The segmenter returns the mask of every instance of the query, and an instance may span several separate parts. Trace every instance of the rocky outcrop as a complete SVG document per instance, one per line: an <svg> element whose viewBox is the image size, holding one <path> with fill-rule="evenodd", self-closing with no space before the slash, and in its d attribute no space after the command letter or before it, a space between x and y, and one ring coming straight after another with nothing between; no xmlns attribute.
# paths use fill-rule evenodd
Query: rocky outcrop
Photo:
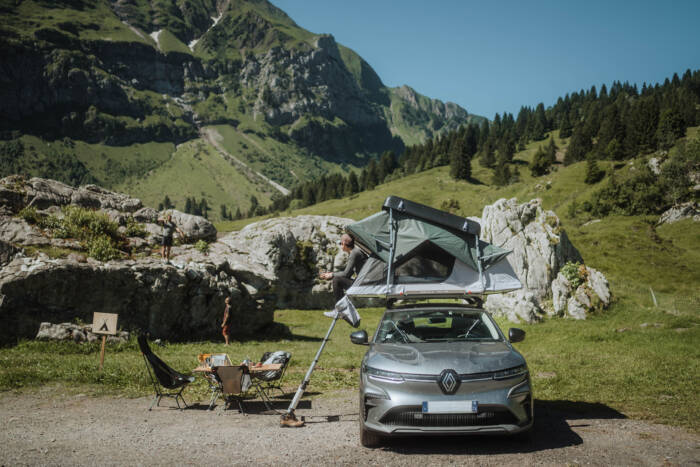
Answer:
<svg viewBox="0 0 700 467"><path fill-rule="evenodd" d="M33 207L46 214L61 216L61 207L72 205L105 212L113 221L122 226L126 225L130 219L143 224L150 244L160 244L162 228L157 222L159 218L172 213L173 220L184 233L188 241L194 242L198 240L215 241L217 232L213 224L203 217L188 214L172 209L161 213L151 208L143 206L140 200L121 193L113 192L94 185L87 185L76 188L54 180L38 178L25 179L19 176L10 176L0 180L0 205L11 213L17 213L26 207ZM31 226L23 220L6 214L0 214L0 240L25 245L57 245L55 239L50 239L38 229ZM135 239L133 243L141 243Z"/></svg>
<svg viewBox="0 0 700 467"><path fill-rule="evenodd" d="M42 322L35 339L39 340L62 341L87 342L93 342L101 338L100 335L92 332L92 325L79 325L71 323L65 323L53 324L49 322ZM126 343L129 339L130 333L126 331L118 331L116 335L112 335L106 336L106 343Z"/></svg>
<svg viewBox="0 0 700 467"><path fill-rule="evenodd" d="M547 313L577 319L585 319L589 311L604 309L610 304L611 296L608 281L602 273L592 268L582 265L579 269L581 284L574 288L569 280L561 272L552 283L552 309Z"/></svg>
<svg viewBox="0 0 700 467"><path fill-rule="evenodd" d="M506 294L489 296L483 306L492 313L505 316L512 321L534 322L540 320L545 313L556 314L584 319L587 312L608 306L610 299L608 284L603 275L594 269L586 268L586 283L573 292L560 271L566 263L583 263L581 255L569 240L555 212L543 210L539 199L520 204L514 199L501 199L492 205L484 207L481 220L482 230L481 239L513 252L507 257L523 286L521 290ZM554 309L545 304L551 298L555 301Z"/></svg>
<svg viewBox="0 0 700 467"><path fill-rule="evenodd" d="M132 213L143 207L141 201L127 195L106 190L95 185L87 185L77 188L72 187L59 181L34 177L28 180L20 176L10 176L0 180L0 204L9 207L14 213L29 205L37 209L42 210L57 206L74 205L93 209L114 210L126 213Z"/></svg>
<svg viewBox="0 0 700 467"><path fill-rule="evenodd" d="M255 223L216 242L216 230L206 219L172 210L161 213L141 205L139 200L91 186L76 188L50 180L9 177L0 181L0 205L6 213L0 219L0 241L2 264L0 275L0 341L34 336L40 323L71 321L77 318L89 322L94 311L117 313L124 329L149 331L153 336L175 340L213 338L219 334L223 300L227 295L233 298L234 336L251 335L270 328L276 307L312 308L332 307L333 301L329 283L318 280L318 271L340 269L347 257L338 247L339 238L349 219L318 216L272 219ZM62 207L76 204L104 211L126 233L132 221L141 222L148 234L146 239L134 237L128 239L133 252L160 241L161 227L154 223L160 217L170 214L189 240L203 239L211 242L207 251L200 251L191 244L175 245L172 252L172 264L163 263L159 258L140 255L131 259L102 262L87 257L81 244L71 239L52 238L50 232L7 213L17 212L28 206L36 207L40 215L62 217ZM50 245L73 250L66 258L50 258L42 253L30 258L21 254L23 246L45 247Z"/></svg>
<svg viewBox="0 0 700 467"><path fill-rule="evenodd" d="M700 222L700 211L696 202L691 201L684 203L672 207L663 213L661 215L658 221L658 224L670 224L681 220L690 218L695 222Z"/></svg>
<svg viewBox="0 0 700 467"><path fill-rule="evenodd" d="M74 259L51 259L42 254L35 258L17 257L0 270L0 341L6 342L19 337L34 337L41 322L63 322L77 318L90 323L94 311L119 314L119 325L125 329L149 331L153 336L175 340L192 340L210 338L219 335L225 296L231 296L234 325L232 331L233 337L251 335L273 322L273 302L251 292L247 285L236 278L235 272L225 263L215 264L211 263L165 264L159 259L151 258L103 263L89 259L82 263Z"/></svg>
<svg viewBox="0 0 700 467"><path fill-rule="evenodd" d="M265 290L274 295L277 306L296 308L330 308L334 305L329 282L318 281L318 273L322 270L338 270L344 264L347 256L338 246L339 240L345 226L353 220L329 216L300 216L292 218L275 218L248 225L239 232L231 233L218 241L230 248L229 259L231 266L244 278L258 289Z"/></svg>

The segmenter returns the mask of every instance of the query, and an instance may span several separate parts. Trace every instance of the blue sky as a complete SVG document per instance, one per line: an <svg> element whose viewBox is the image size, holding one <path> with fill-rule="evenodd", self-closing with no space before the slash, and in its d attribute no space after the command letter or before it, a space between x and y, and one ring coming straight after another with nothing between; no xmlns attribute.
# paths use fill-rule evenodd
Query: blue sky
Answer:
<svg viewBox="0 0 700 467"><path fill-rule="evenodd" d="M302 27L314 33L332 33L337 41L355 50L375 69L385 84L392 87L407 84L426 96L458 103L470 112L492 118L496 112L508 111L516 115L521 105L534 106L541 101L547 106L554 104L559 96L617 80L640 84L661 82L675 72L681 75L687 69L700 69L700 0L636 1L570 1L406 0L396 1L374 0L271 0Z"/></svg>

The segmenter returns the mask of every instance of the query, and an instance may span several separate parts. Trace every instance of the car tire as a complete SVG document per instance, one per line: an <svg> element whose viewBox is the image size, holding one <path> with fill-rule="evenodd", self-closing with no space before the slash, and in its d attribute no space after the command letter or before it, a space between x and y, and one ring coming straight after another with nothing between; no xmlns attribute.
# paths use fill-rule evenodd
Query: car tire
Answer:
<svg viewBox="0 0 700 467"><path fill-rule="evenodd" d="M363 425L361 420L359 426L360 443L363 447L370 448L375 448L380 446L382 442L382 437L374 432L367 430Z"/></svg>

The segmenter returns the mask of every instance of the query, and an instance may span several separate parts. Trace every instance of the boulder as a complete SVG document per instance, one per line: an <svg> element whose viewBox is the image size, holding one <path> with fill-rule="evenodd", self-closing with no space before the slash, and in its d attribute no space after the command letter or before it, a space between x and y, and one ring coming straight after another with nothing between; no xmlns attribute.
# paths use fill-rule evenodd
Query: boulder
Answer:
<svg viewBox="0 0 700 467"><path fill-rule="evenodd" d="M119 325L125 329L149 331L153 336L174 340L212 339L220 335L220 324L226 296L232 296L232 311L234 319L233 336L249 336L273 322L273 303L251 296L246 286L225 263L217 265L210 263L167 264L151 258L103 263L90 259L83 263L75 259L50 259L41 253L37 258L16 257L0 271L0 342L8 342L20 337L34 337L41 322L64 322L78 318L86 322L91 321L93 312L98 311L119 314Z"/></svg>
<svg viewBox="0 0 700 467"><path fill-rule="evenodd" d="M113 210L125 213L133 213L142 207L141 201L124 194L114 192L92 185L75 188L55 180L45 179L35 177L27 181L21 176L10 176L0 180L0 204L10 207L14 213L27 206L32 206L40 210L46 209L55 206L62 206L71 204L94 209Z"/></svg>
<svg viewBox="0 0 700 467"><path fill-rule="evenodd" d="M133 217L135 221L142 223L156 223L159 216L158 211L152 208L148 207L144 207L133 213Z"/></svg>
<svg viewBox="0 0 700 467"><path fill-rule="evenodd" d="M608 281L600 271L583 265L579 270L584 282L574 290L569 280L560 272L552 284L552 307L551 314L579 319L585 319L587 313L593 310L606 308L610 304L611 298Z"/></svg>
<svg viewBox="0 0 700 467"><path fill-rule="evenodd" d="M76 342L92 342L101 338L101 335L92 333L92 325L79 325L71 323L65 323L53 324L49 322L42 322L35 339L39 340L66 341L70 340ZM111 343L124 343L128 341L130 337L130 333L126 331L118 331L116 335L107 336L106 342Z"/></svg>
<svg viewBox="0 0 700 467"><path fill-rule="evenodd" d="M171 214L173 222L185 233L188 242L194 242L198 240L204 240L210 242L216 241L217 233L216 229L212 223L203 217L185 213L170 208L169 210L161 212L161 218Z"/></svg>
<svg viewBox="0 0 700 467"><path fill-rule="evenodd" d="M517 323L522 322L531 323L536 322L541 320L542 311L535 294L527 290L520 290L505 294L490 295L484 304L484 309L495 315L502 316L511 321Z"/></svg>
<svg viewBox="0 0 700 467"><path fill-rule="evenodd" d="M672 207L663 213L661 215L658 221L658 224L670 224L685 219L692 218L694 222L700 221L700 211L696 202L692 201L684 203Z"/></svg>
<svg viewBox="0 0 700 467"><path fill-rule="evenodd" d="M230 250L229 259L232 269L258 290L267 290L274 295L278 307L311 308L332 307L334 303L330 288L330 283L317 279L320 270L341 270L348 256L341 252L338 243L346 225L354 221L349 219L327 216L305 216L292 218L277 218L265 220L249 225L240 231L222 237L218 242L228 246Z"/></svg>
<svg viewBox="0 0 700 467"><path fill-rule="evenodd" d="M519 205L515 198L509 200L501 199L492 205L484 207L482 218L482 239L495 245L512 251L508 258L524 288L534 293L537 299L541 300L550 295L550 287L560 268L569 261L582 262L580 254L571 243L561 225L559 219L554 212L543 210L539 198Z"/></svg>
<svg viewBox="0 0 700 467"><path fill-rule="evenodd" d="M11 216L0 216L0 241L25 246L50 245L51 239L43 235L40 230L34 228L22 219Z"/></svg>
<svg viewBox="0 0 700 467"><path fill-rule="evenodd" d="M591 310L606 307L610 302L610 293L607 281L599 271L586 267L586 282L578 290L572 291L569 283L559 271L567 262L583 262L580 254L570 241L555 212L543 210L539 198L519 205L516 199L502 199L491 205L485 207L481 219L483 240L512 251L508 258L524 288L508 294L487 296L484 308L496 314L505 316L510 320L532 322L539 320L544 312L581 319ZM550 297L553 306L546 304Z"/></svg>

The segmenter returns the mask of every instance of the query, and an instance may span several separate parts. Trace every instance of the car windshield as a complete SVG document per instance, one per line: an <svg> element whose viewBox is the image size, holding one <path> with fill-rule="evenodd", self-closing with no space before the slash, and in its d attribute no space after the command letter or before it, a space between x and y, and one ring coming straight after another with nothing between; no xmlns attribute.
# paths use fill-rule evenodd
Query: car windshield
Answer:
<svg viewBox="0 0 700 467"><path fill-rule="evenodd" d="M447 309L429 310L422 309L410 310L398 310L386 312L379 326L375 343L413 343L447 341L468 341L499 340L500 336L495 325L486 312L475 310Z"/></svg>

